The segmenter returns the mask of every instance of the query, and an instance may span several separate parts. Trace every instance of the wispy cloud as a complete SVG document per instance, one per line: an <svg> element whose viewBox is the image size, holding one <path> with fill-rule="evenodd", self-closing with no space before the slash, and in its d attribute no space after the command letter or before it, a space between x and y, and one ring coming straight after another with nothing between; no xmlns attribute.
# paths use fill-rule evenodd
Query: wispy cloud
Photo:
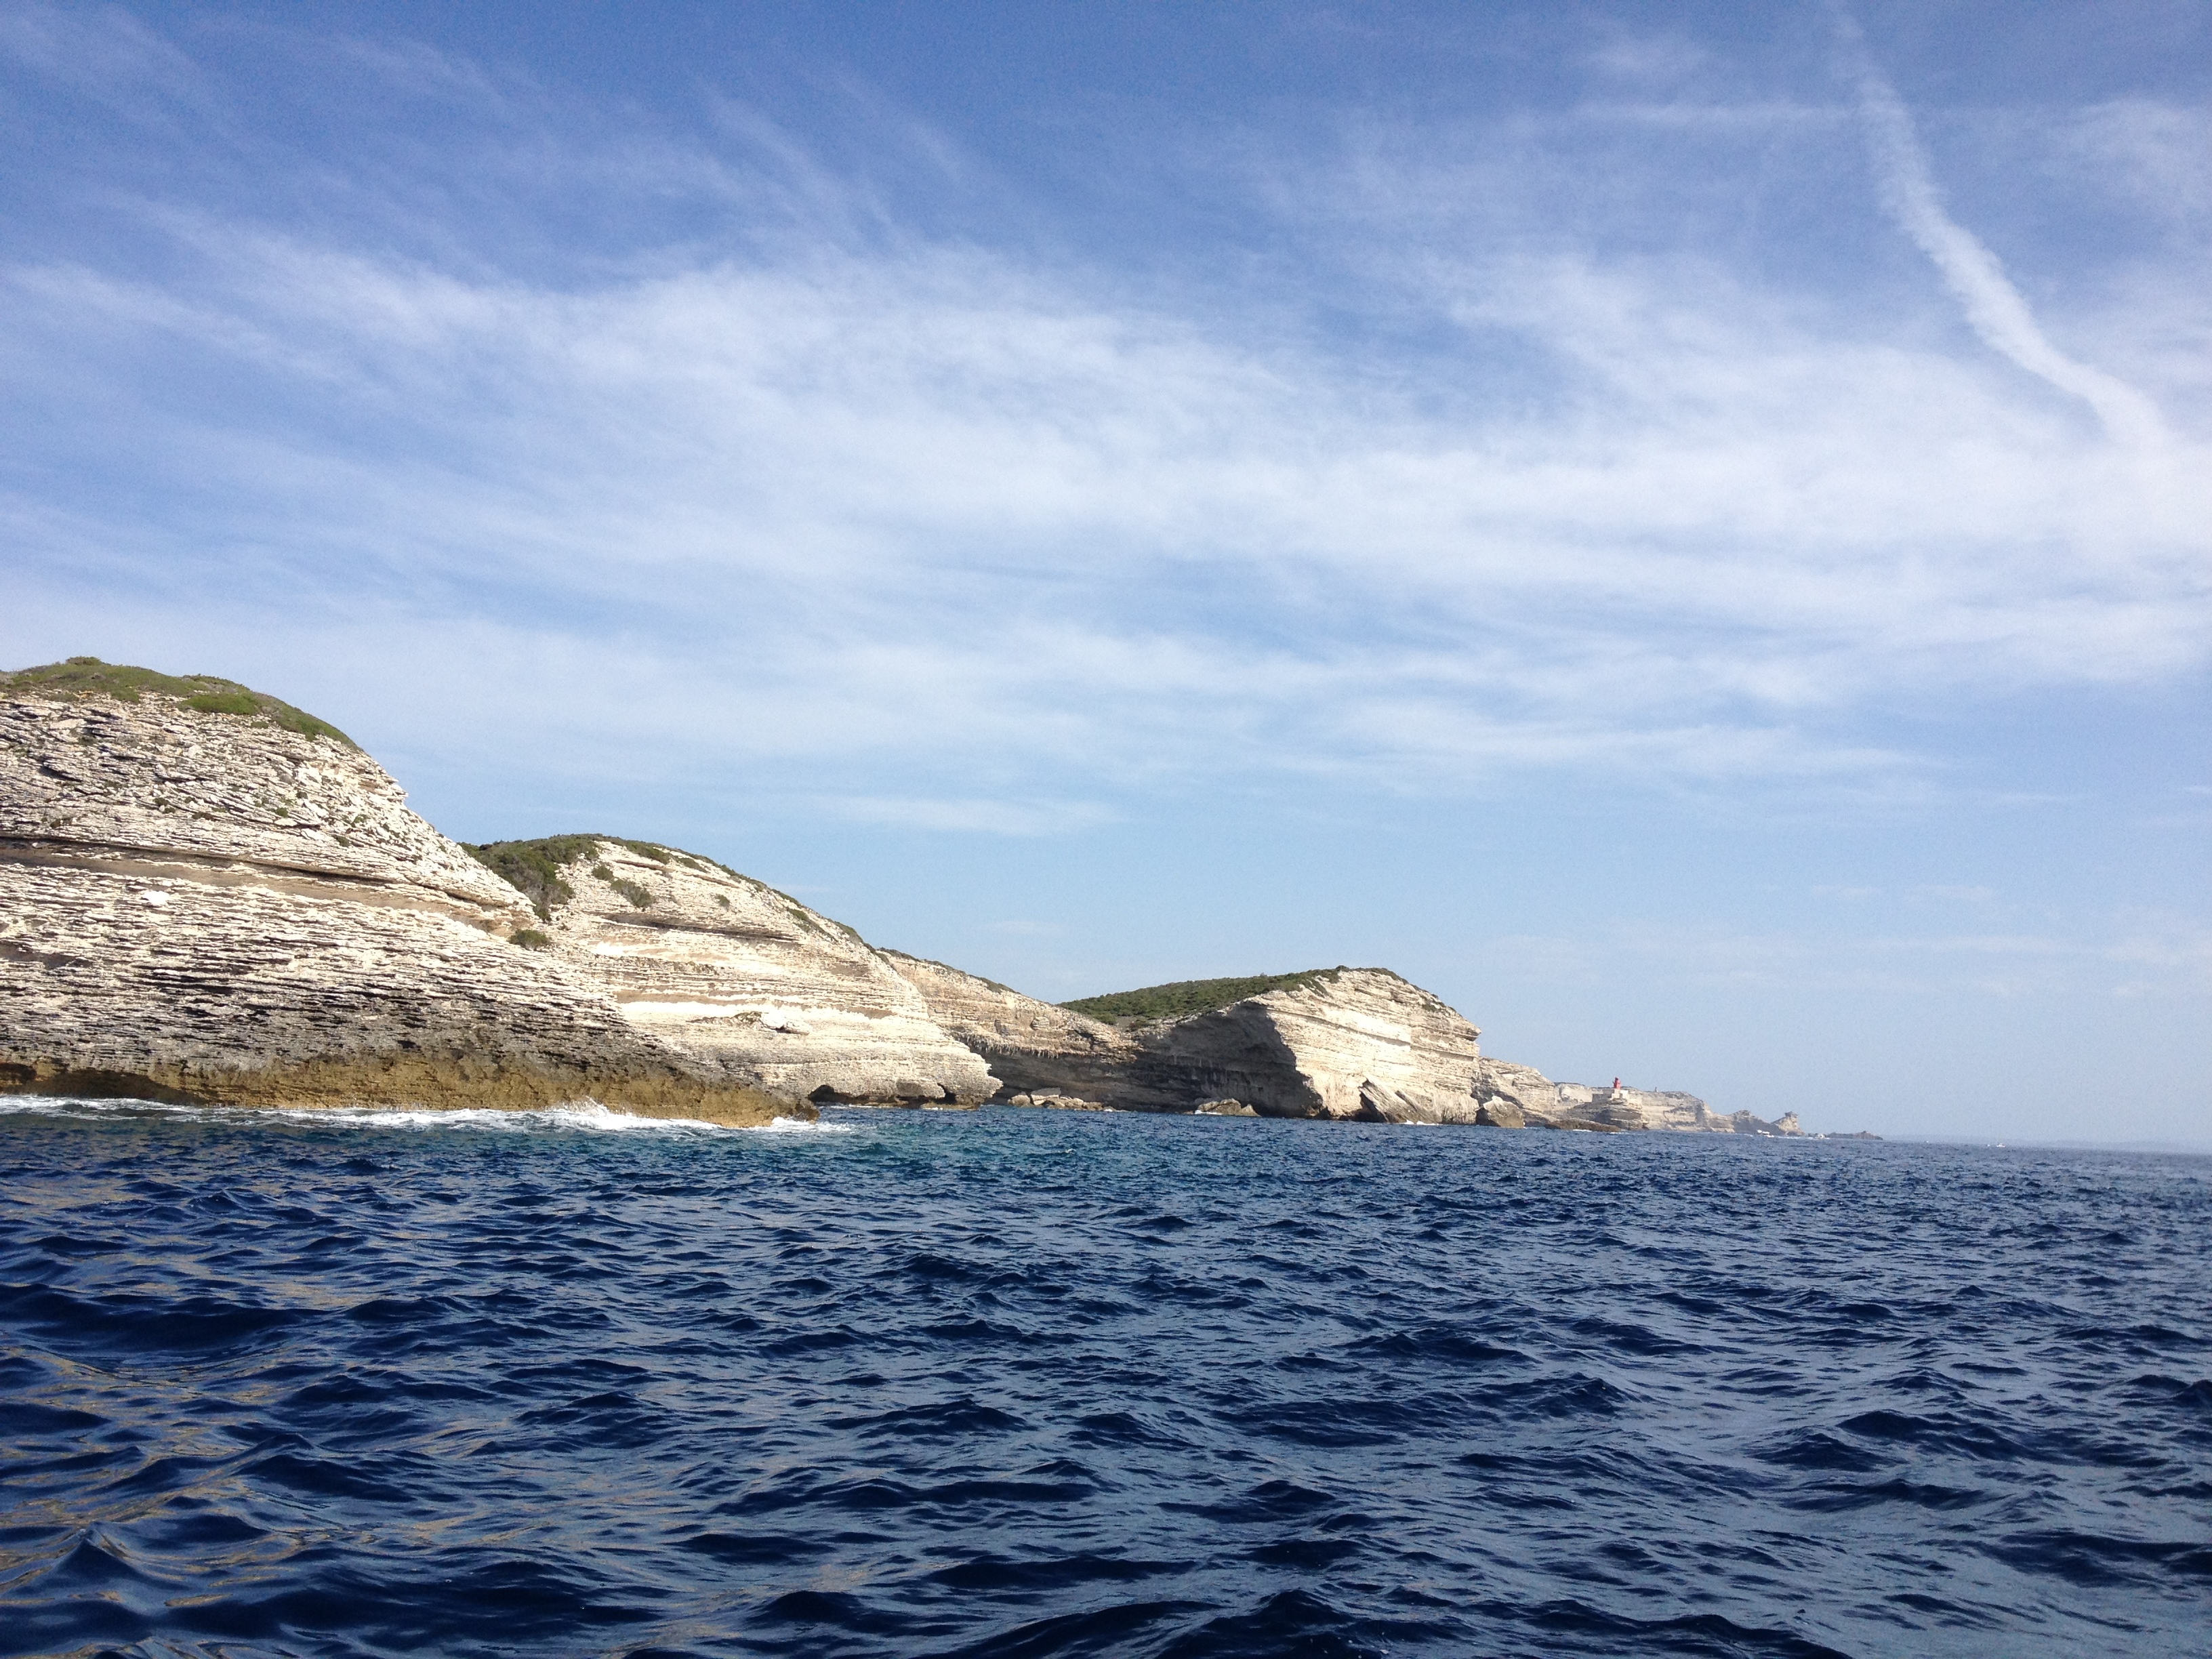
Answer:
<svg viewBox="0 0 2212 1659"><path fill-rule="evenodd" d="M2010 999L2036 994L2196 1003L2212 994L2212 928L2186 915L2131 913L2070 918L2063 929L1975 932L1839 932L1826 927L1753 931L1708 925L1680 927L1620 922L1577 935L1526 935L1498 939L1492 945L1535 975L1563 983L1589 984L1642 973L1663 972L1703 986ZM1873 896L1869 890L1839 890L1844 896Z"/></svg>
<svg viewBox="0 0 2212 1659"><path fill-rule="evenodd" d="M981 799L943 799L903 797L827 797L818 804L829 815L853 821L908 829L1025 836L1064 833L1103 823L1115 817L1109 810L1094 803Z"/></svg>
<svg viewBox="0 0 2212 1659"><path fill-rule="evenodd" d="M527 116L529 90L422 52L346 45L333 52L470 109L484 172L554 180L580 200L743 212L732 236L636 233L556 273L509 263L395 161L380 180L468 258L397 253L369 234L272 228L243 200L139 200L128 222L155 254L134 263L58 248L8 265L0 338L27 442L1 501L23 569L5 640L14 653L187 633L211 665L316 678L380 665L395 742L533 750L548 769L711 778L738 766L835 816L1024 836L1100 823L1114 791L1261 779L1457 794L1532 774L1688 788L1727 780L1797 789L1918 790L1942 767L1863 718L1875 702L2164 680L2202 666L2212 634L2212 457L2159 420L2131 388L2055 350L1988 252L1945 216L1905 116L1876 82L1866 105L1900 212L2005 355L2089 401L2134 448L2094 441L2004 370L1817 295L1777 287L1697 242L1623 253L1545 227L1570 188L1559 127L1459 133L1441 164L1421 134L1360 139L1268 192L1288 253L1227 280L1128 271L1054 247L929 236L757 112L720 111L726 147L611 123L556 143ZM1621 58L1622 75L1687 76L1692 60L1662 51ZM962 167L936 142L915 165L953 181Z"/></svg>
<svg viewBox="0 0 2212 1659"><path fill-rule="evenodd" d="M1854 20L1838 6L1838 31L1856 87L1870 149L1891 211L1951 285L1976 332L1991 347L2031 374L2090 405L2115 441L2138 446L2162 445L2168 434L2159 410L2141 391L2114 376L2071 356L2054 345L1991 250L1948 213L1909 111L1876 67Z"/></svg>

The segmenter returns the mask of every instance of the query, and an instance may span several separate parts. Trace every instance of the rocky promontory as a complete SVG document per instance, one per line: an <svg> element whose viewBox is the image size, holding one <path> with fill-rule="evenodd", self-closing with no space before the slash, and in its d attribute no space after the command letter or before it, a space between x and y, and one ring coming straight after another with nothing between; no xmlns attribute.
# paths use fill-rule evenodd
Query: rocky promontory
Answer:
<svg viewBox="0 0 2212 1659"><path fill-rule="evenodd" d="M678 1047L628 1018L604 986L555 957L513 941L539 921L519 893L411 811L392 778L335 728L276 700L212 677L171 677L82 659L0 679L0 1091L255 1105L406 1104L527 1108L588 1097L635 1114L757 1124L793 1109L720 1063Z"/></svg>
<svg viewBox="0 0 2212 1659"><path fill-rule="evenodd" d="M1803 1133L1795 1112L1769 1122L1744 1109L1725 1115L1712 1112L1704 1099L1681 1091L1650 1091L1616 1085L1597 1086L1561 1082L1553 1085L1556 1102L1554 1114L1561 1118L1587 1120L1611 1128L1796 1137Z"/></svg>
<svg viewBox="0 0 2212 1659"><path fill-rule="evenodd" d="M1723 1117L1689 1094L1557 1084L1535 1068L1482 1054L1478 1029L1438 998L1388 969L1342 967L1281 975L1176 982L1054 1005L944 964L886 951L885 958L921 993L939 1024L989 1063L1009 1103L1058 1108L1587 1130L1655 1130L1798 1135L1794 1114L1771 1124L1745 1111Z"/></svg>
<svg viewBox="0 0 2212 1659"><path fill-rule="evenodd" d="M1477 1029L1438 998L1386 969L1344 967L1249 979L1187 981L1056 1006L942 964L892 954L889 959L921 991L936 1021L987 1060L1012 1094L1056 1103L1105 1105L1125 1111L1250 1113L1260 1116L1520 1125L1524 1097L1548 1101L1552 1086L1536 1073L1484 1059Z"/></svg>

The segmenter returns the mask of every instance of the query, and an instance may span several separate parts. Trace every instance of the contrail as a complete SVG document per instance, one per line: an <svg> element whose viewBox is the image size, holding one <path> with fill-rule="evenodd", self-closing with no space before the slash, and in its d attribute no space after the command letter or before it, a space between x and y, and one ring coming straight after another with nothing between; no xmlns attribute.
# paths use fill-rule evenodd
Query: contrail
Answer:
<svg viewBox="0 0 2212 1659"><path fill-rule="evenodd" d="M2130 446L2155 446L2166 439L2166 425L2151 399L2118 378L2075 360L2051 343L1992 252L1947 212L1910 114L1893 87L1877 70L1854 19L1840 3L1833 9L1847 66L1856 83L1862 117L1887 206L1908 234L1935 264L1962 304L1971 325L1984 343L2028 372L2091 405L2112 439Z"/></svg>

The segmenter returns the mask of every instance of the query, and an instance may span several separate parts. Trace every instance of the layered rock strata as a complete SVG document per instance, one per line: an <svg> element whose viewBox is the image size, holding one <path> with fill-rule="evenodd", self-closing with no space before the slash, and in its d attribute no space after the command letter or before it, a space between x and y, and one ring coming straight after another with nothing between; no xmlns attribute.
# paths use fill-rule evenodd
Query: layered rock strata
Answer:
<svg viewBox="0 0 2212 1659"><path fill-rule="evenodd" d="M1144 1053L1135 1038L1113 1026L946 965L885 949L878 956L920 995L928 1015L946 1034L980 1057L1001 1082L1003 1097L1044 1097L1112 1104L1121 1110L1178 1110L1182 1103L1172 1092L1154 1089L1139 1073Z"/></svg>
<svg viewBox="0 0 2212 1659"><path fill-rule="evenodd" d="M893 1105L975 1106L1000 1088L984 1060L940 1030L921 992L854 932L775 889L684 851L602 836L579 836L520 844L536 852L535 866L558 872L541 897L547 953L595 981L638 1027L714 1060L763 1091L781 1099ZM501 846L479 849L497 866Z"/></svg>
<svg viewBox="0 0 2212 1659"><path fill-rule="evenodd" d="M1037 1103L1098 1103L1121 1110L1235 1113L1241 1108L1262 1116L1517 1125L1523 1120L1522 1096L1549 1103L1552 1085L1531 1070L1484 1059L1477 1029L1432 994L1383 969L1342 969L1284 977L1294 982L1192 1014L1112 1025L940 964L889 952L886 957L925 994L931 1013L947 1031L985 1057L1012 1094Z"/></svg>
<svg viewBox="0 0 2212 1659"><path fill-rule="evenodd" d="M510 942L537 920L518 894L414 814L389 775L331 727L226 682L179 680L83 660L0 678L0 1090L252 1105L395 1104L525 1109L589 1097L629 1112L750 1125L793 1109L743 1078L632 1023L602 986L558 959Z"/></svg>
<svg viewBox="0 0 2212 1659"><path fill-rule="evenodd" d="M1194 1104L1206 1099L1237 1100L1263 1116L1469 1123L1482 1121L1483 1102L1475 1091L1484 1071L1476 1028L1437 998L1385 969L1345 968L1235 1002L1225 1008L1149 1023L1135 1032L1152 1080Z"/></svg>

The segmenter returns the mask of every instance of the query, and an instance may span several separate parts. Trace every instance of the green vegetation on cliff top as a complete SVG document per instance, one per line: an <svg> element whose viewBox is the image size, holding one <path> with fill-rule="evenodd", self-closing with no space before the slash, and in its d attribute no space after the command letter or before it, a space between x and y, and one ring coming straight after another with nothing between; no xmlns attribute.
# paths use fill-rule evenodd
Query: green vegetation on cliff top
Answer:
<svg viewBox="0 0 2212 1659"><path fill-rule="evenodd" d="M1341 965L1332 969L1317 969L1287 974L1180 981L1066 1001L1060 1006L1101 1021L1133 1020L1141 1022L1208 1012L1267 992L1306 985L1348 970Z"/></svg>
<svg viewBox="0 0 2212 1659"><path fill-rule="evenodd" d="M586 833L481 844L461 843L465 850L526 896L541 918L550 919L551 906L568 902L575 895L562 872L605 843L622 846L663 866L679 857L696 866L703 861L657 845L610 836ZM604 878L619 889L636 884L614 882L610 876Z"/></svg>
<svg viewBox="0 0 2212 1659"><path fill-rule="evenodd" d="M550 920L552 907L573 901L575 893L563 872L586 856L596 857L600 844L617 845L662 866L684 865L699 872L717 871L739 882L768 892L804 924L811 919L824 922L858 941L861 936L848 925L818 917L791 896L703 856L652 843L596 832L478 844L459 843L471 856L524 894L541 918ZM595 863L587 873L605 882L637 908L651 908L653 896L641 884L617 878L604 864Z"/></svg>
<svg viewBox="0 0 2212 1659"><path fill-rule="evenodd" d="M277 727L311 738L326 737L357 751L360 746L337 727L278 699L227 679L208 675L171 676L141 667L107 664L94 657L79 656L63 662L0 673L0 691L32 692L44 696L80 699L104 695L125 702L139 702L148 692L170 697L198 712L266 720Z"/></svg>

